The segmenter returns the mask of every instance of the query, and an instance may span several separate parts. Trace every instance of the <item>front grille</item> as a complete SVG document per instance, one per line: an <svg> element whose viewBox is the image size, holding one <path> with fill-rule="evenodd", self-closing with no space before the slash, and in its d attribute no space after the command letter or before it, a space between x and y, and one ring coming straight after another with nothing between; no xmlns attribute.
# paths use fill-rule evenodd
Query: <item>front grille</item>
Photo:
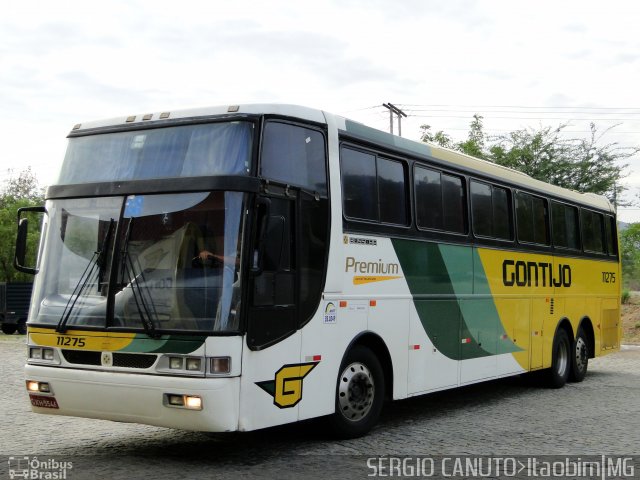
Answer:
<svg viewBox="0 0 640 480"><path fill-rule="evenodd" d="M151 367L155 362L158 356L150 354L120 353L116 352L113 355L113 367L145 369ZM66 361L72 364L101 366L101 352L64 349L61 352Z"/></svg>
<svg viewBox="0 0 640 480"><path fill-rule="evenodd" d="M86 351L63 349L61 352L66 361L73 364L92 365L101 365L101 352Z"/></svg>
<svg viewBox="0 0 640 480"><path fill-rule="evenodd" d="M150 367L154 364L157 357L156 355L125 353L113 353L113 366L127 368L138 368L145 369Z"/></svg>

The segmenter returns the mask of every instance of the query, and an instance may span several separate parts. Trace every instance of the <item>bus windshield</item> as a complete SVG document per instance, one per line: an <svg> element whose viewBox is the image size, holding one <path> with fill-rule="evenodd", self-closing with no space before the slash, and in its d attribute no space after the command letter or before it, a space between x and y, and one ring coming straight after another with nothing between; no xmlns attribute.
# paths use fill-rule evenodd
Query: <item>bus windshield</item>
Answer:
<svg viewBox="0 0 640 480"><path fill-rule="evenodd" d="M254 124L244 121L210 123L108 133L70 138L66 154L57 184L75 184L93 182L139 180L159 178L234 175L249 175Z"/></svg>
<svg viewBox="0 0 640 480"><path fill-rule="evenodd" d="M143 329L150 334L167 330L233 332L239 329L240 262L245 194L238 192L205 192L199 193L145 195L48 201L48 216L43 256L46 260L42 267L45 274L34 293L34 323L57 324L59 329L83 326Z"/></svg>

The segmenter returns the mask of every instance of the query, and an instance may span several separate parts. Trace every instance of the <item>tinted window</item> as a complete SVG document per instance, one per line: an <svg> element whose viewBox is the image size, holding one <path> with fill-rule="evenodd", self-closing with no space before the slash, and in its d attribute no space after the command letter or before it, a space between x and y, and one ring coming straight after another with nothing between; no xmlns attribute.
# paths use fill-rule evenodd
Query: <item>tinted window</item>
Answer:
<svg viewBox="0 0 640 480"><path fill-rule="evenodd" d="M549 235L547 217L547 203L544 199L521 192L517 192L516 197L516 211L518 239L523 242L533 243L545 245L549 245Z"/></svg>
<svg viewBox="0 0 640 480"><path fill-rule="evenodd" d="M253 124L246 122L225 122L195 125L168 127L84 136L69 139L69 144L57 184L72 184L89 182L122 181L159 178L219 175L249 175L252 150Z"/></svg>
<svg viewBox="0 0 640 480"><path fill-rule="evenodd" d="M343 148L341 158L341 167L343 187L343 194L344 212L347 217L371 220L378 220L376 180L376 167L375 156L370 154L351 149Z"/></svg>
<svg viewBox="0 0 640 480"><path fill-rule="evenodd" d="M442 206L442 193L441 176L440 172L416 166L414 176L417 223L420 228L438 229L443 229Z"/></svg>
<svg viewBox="0 0 640 480"><path fill-rule="evenodd" d="M475 181L471 181L470 187L473 223L473 231L475 235L508 240L512 238L511 218L509 205L510 199L509 193L507 189Z"/></svg>
<svg viewBox="0 0 640 480"><path fill-rule="evenodd" d="M344 213L346 217L402 225L408 224L408 218L405 165L401 162L378 157L376 155L349 148L343 147L341 151L341 170L342 176Z"/></svg>
<svg viewBox="0 0 640 480"><path fill-rule="evenodd" d="M607 245L607 253L610 255L617 255L617 245L616 226L614 217L606 216L605 219L605 237Z"/></svg>
<svg viewBox="0 0 640 480"><path fill-rule="evenodd" d="M487 184L472 181L470 186L471 192L472 215L474 235L491 237L493 232L492 226L493 216L491 186Z"/></svg>
<svg viewBox="0 0 640 480"><path fill-rule="evenodd" d="M406 203L405 182L404 168L402 163L381 158L377 158L378 190L380 221L384 223L390 223L402 225L407 225Z"/></svg>
<svg viewBox="0 0 640 480"><path fill-rule="evenodd" d="M294 125L274 122L268 122L265 127L261 165L261 175L267 178L307 189L325 195L327 191L325 160L325 147L324 136L318 131Z"/></svg>
<svg viewBox="0 0 640 480"><path fill-rule="evenodd" d="M509 194L507 190L499 187L492 186L492 198L493 220L493 236L500 239L511 239L511 223L509 207Z"/></svg>
<svg viewBox="0 0 640 480"><path fill-rule="evenodd" d="M465 233L466 229L465 212L464 206L465 198L463 184L461 178L422 167L415 167L415 187L417 223L420 228L443 230L458 233Z"/></svg>
<svg viewBox="0 0 640 480"><path fill-rule="evenodd" d="M552 214L553 236L553 242L555 246L572 249L576 250L580 248L580 244L578 214L578 209L572 206L555 202L552 202Z"/></svg>
<svg viewBox="0 0 640 480"><path fill-rule="evenodd" d="M582 210L582 227L584 250L587 251L599 253L605 253L603 215L598 213L583 209Z"/></svg>
<svg viewBox="0 0 640 480"><path fill-rule="evenodd" d="M465 191L462 178L444 174L442 176L443 222L443 229L448 231L460 233L467 233L466 225L465 206L466 202Z"/></svg>

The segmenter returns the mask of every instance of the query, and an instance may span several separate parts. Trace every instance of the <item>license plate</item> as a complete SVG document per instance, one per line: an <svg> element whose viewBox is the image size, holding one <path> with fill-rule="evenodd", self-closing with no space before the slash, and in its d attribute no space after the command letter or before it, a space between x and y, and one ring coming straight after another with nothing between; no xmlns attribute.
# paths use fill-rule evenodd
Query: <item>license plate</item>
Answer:
<svg viewBox="0 0 640 480"><path fill-rule="evenodd" d="M32 406L42 408L47 408L60 409L56 399L53 397L48 397L37 395L31 394L29 395Z"/></svg>

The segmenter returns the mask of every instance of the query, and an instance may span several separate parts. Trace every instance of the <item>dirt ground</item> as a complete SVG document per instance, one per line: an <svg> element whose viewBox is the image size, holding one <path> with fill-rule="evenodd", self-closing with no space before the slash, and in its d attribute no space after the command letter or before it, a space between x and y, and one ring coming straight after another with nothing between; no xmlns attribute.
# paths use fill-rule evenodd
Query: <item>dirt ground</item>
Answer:
<svg viewBox="0 0 640 480"><path fill-rule="evenodd" d="M640 345L640 292L632 292L628 303L622 305L623 338L622 340L622 344L633 344Z"/></svg>

